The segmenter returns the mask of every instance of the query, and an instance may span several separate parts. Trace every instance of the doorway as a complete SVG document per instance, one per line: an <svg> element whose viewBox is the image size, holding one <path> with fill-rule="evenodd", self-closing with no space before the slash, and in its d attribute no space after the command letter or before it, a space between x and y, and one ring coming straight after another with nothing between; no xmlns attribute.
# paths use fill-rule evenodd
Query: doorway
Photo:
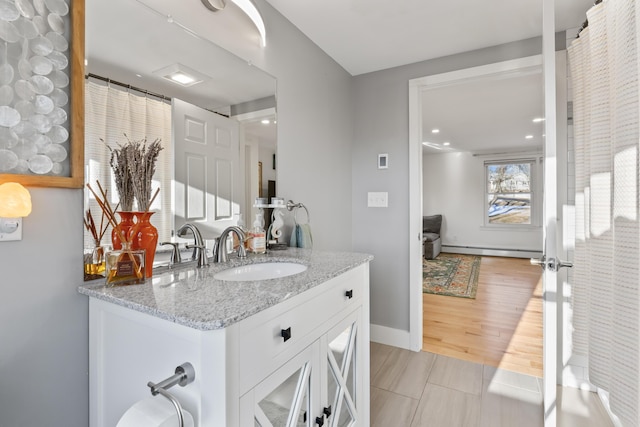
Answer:
<svg viewBox="0 0 640 427"><path fill-rule="evenodd" d="M410 82L410 120L418 120L420 125L411 125L411 157L415 156L411 178L412 188L410 192L412 235L422 235L418 220L422 215L445 214L443 230L443 250L482 255L504 255L525 258L538 255L542 247L542 195L541 138L534 149L525 134L516 136L523 141L515 145L487 144L480 134L486 131L490 141L494 142L501 137L494 132L522 132L509 126L517 119L509 117L509 106L490 120L489 126L479 117L477 122L458 123L451 141L447 139L445 129L435 122L426 128L421 125L428 106L422 100L427 90L437 102L435 108L457 116L463 116L463 110L473 107L461 97L473 91L478 91L477 96L485 100L486 111L499 97L494 87L497 83L512 82L507 96L517 99L526 99L528 95L515 93L531 83L541 99L541 55L514 60L416 79ZM515 277L519 268L527 278L522 284L525 296L513 296L518 300L505 303L517 306L516 311L509 316L511 325L502 328L503 335L511 334L506 343L497 337L481 337L471 324L464 334L468 339L467 345L440 342L440 351L446 351L449 355L492 365L502 358L494 353L508 351L511 339L522 319L533 318L539 341L536 359L525 373L541 376L542 340L541 289L537 289L541 271L529 267L527 259L485 257L481 271L486 271L483 283L485 297L478 296L477 300L461 301L454 297L445 297L422 294L422 255L421 240L411 247L411 330L420 329L420 336L412 332L411 341L412 349L417 350L438 342L437 331L426 332L423 327L435 321L445 328L469 314L468 322L477 322L479 318L472 315L470 308L475 305L479 314L490 309L501 310L495 305L496 289L512 294L517 288L507 289L490 277L511 274ZM516 229L500 224L496 227L487 216L486 162L507 161L523 158L539 166L535 177L539 183L531 191L530 207L531 213L528 223ZM448 305L450 310L466 314L454 320L450 315L448 321L433 318L431 314L423 316L429 302L439 306ZM470 345L471 341L482 341L485 345L493 343L493 356L479 360L478 350ZM456 85L466 86L458 99L445 90ZM437 160L433 161L423 157L423 147L419 142L427 145ZM473 140L480 145L464 147L459 144L464 138ZM528 120L543 116L542 112L532 113ZM494 324L492 333L500 335L500 326ZM453 189L449 184L456 179L459 189ZM430 176L423 178L422 173L426 168ZM484 332L493 328L485 323ZM534 107L541 111L542 102ZM450 130L454 127L451 123L445 125ZM413 174L417 168L420 172L417 177ZM446 97L437 97L447 92ZM479 81L480 85L469 85Z"/></svg>

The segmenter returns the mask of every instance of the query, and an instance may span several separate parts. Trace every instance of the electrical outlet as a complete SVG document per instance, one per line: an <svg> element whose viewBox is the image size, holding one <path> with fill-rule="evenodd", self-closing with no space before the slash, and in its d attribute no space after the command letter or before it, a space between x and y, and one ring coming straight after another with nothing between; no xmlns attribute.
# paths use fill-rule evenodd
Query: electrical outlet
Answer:
<svg viewBox="0 0 640 427"><path fill-rule="evenodd" d="M9 241L17 241L22 240L22 218L0 218L0 242Z"/></svg>
<svg viewBox="0 0 640 427"><path fill-rule="evenodd" d="M388 207L388 192L368 192L368 202L367 207Z"/></svg>

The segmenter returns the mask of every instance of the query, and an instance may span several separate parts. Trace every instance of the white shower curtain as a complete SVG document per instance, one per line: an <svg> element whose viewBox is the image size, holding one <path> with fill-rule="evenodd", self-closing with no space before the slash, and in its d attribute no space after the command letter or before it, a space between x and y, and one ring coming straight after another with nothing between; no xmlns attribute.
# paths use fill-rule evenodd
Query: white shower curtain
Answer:
<svg viewBox="0 0 640 427"><path fill-rule="evenodd" d="M126 142L125 134L132 140L139 140L145 138L150 142L160 137L163 148L159 153L152 185L152 195L157 187L161 190L150 209L155 212L150 222L158 229L159 235L158 242L171 240L170 232L172 225L171 195L173 171L172 161L173 155L171 132L171 105L161 100L128 91L126 88L115 87L101 82L86 81L85 88L85 180L96 190L96 179L108 190L114 208L118 200L116 189L109 161L110 152L101 139L114 148L117 142ZM88 203L85 209L90 208L94 218L99 224L101 211L91 194L87 191L85 199ZM91 247L93 241L89 233L85 232L85 247ZM111 244L110 230L102 241L103 244Z"/></svg>
<svg viewBox="0 0 640 427"><path fill-rule="evenodd" d="M640 308L640 254L639 153L640 137L638 126L640 117L638 83L638 26L640 12L635 0L606 0L587 12L589 25L569 47L570 72L573 86L574 130L576 173L576 241L572 298L575 329L573 335L574 353L588 356L590 382L608 392L611 409L625 426L640 426L640 354L639 350Z"/></svg>

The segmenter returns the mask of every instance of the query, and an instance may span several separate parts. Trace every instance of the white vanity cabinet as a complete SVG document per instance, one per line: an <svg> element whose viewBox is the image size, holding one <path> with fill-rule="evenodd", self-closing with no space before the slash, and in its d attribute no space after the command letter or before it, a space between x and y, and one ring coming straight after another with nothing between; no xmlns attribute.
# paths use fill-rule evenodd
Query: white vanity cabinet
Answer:
<svg viewBox="0 0 640 427"><path fill-rule="evenodd" d="M193 416L199 427L267 426L369 426L369 276L368 263L364 262L356 267L268 308L220 329L203 330L163 319L150 314L92 297L90 303L90 423L92 427L115 426L119 418L132 403L150 396L147 381L158 382L172 374L175 367L190 361L196 372L195 381L185 387L175 386L169 390ZM249 286L238 282L237 287Z"/></svg>
<svg viewBox="0 0 640 427"><path fill-rule="evenodd" d="M369 426L369 385L368 334L363 327L362 287L347 274L336 287L322 296L325 300L313 301L295 308L293 313L283 313L255 328L261 333L274 338L273 363L265 369L258 362L255 370L240 371L242 385L245 377L247 388L241 399L241 425L262 426ZM299 328L288 326L295 319L309 321L310 333L301 336L298 343L292 343L288 349L286 344L293 339L298 330L304 334L304 324ZM244 353L247 359L254 358L256 353ZM249 332L240 342L246 342L245 338L255 336ZM258 349L254 342L247 343L251 348ZM307 316L297 317L306 312ZM263 375L253 375L258 371ZM265 373L269 375L260 380ZM241 394L245 391L241 386Z"/></svg>

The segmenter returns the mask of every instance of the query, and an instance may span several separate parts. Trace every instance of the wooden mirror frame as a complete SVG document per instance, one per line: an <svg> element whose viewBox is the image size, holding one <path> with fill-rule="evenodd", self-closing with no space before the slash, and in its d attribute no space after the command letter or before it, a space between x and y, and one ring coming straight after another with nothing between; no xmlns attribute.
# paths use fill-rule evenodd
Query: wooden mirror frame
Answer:
<svg viewBox="0 0 640 427"><path fill-rule="evenodd" d="M70 164L70 176L65 177L42 175L7 174L0 174L0 183L7 182L17 182L26 186L45 187L82 188L84 184L84 67L85 45L85 0L71 0L70 9L71 28L70 45L70 99L68 128L70 136L69 154Z"/></svg>

